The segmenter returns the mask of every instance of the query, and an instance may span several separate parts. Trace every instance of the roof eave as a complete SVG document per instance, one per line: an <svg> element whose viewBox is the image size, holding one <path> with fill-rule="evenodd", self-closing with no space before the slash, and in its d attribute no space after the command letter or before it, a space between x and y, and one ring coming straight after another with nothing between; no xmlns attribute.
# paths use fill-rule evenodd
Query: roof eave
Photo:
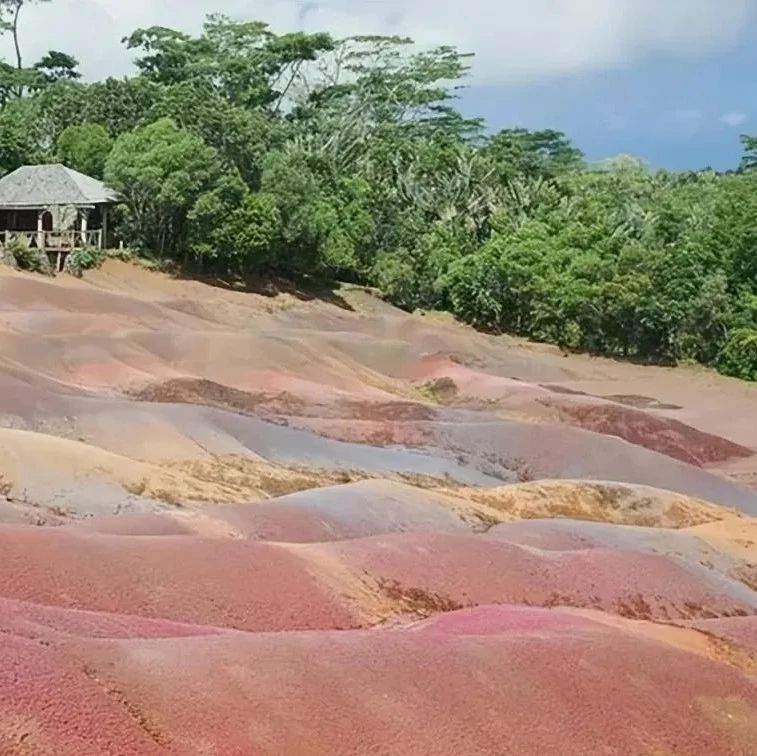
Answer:
<svg viewBox="0 0 757 756"><path fill-rule="evenodd" d="M106 200L95 202L84 202L46 203L42 204L38 203L34 204L24 203L6 203L0 202L0 210L25 210L46 209L52 207L64 207L71 206L79 208L84 208L91 209L99 205L111 205L118 204L120 200L115 199L111 200Z"/></svg>

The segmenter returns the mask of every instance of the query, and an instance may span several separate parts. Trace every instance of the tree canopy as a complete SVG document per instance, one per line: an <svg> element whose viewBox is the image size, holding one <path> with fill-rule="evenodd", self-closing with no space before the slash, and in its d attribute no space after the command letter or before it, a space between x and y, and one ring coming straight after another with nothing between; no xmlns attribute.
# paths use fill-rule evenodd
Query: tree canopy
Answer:
<svg viewBox="0 0 757 756"><path fill-rule="evenodd" d="M124 241L145 253L190 270L236 274L332 277L374 286L401 307L446 310L475 327L555 343L566 349L652 361L694 360L746 379L757 379L757 139L743 136L744 158L738 169L723 175L707 170L678 174L652 169L637 159L624 156L592 166L566 135L552 129L509 128L490 134L481 121L464 117L456 107L456 96L466 80L470 57L447 45L425 51L403 37L361 36L338 40L327 34L275 33L263 23L210 16L198 36L163 27L136 30L123 41L136 57L132 76L83 82L75 58L55 50L27 68L21 47L24 0L0 0L0 33L12 34L18 53L14 61L0 63L0 174L26 163L55 160L108 181L124 198L117 229Z"/></svg>

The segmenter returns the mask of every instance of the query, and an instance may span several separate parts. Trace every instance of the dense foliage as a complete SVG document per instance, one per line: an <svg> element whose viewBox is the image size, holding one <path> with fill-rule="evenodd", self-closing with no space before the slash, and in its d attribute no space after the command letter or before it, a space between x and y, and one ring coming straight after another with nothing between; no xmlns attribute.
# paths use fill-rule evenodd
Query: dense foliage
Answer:
<svg viewBox="0 0 757 756"><path fill-rule="evenodd" d="M708 171L679 174L650 170L639 161L626 157L591 166L562 132L512 129L488 135L480 122L463 118L454 107L455 94L467 71L467 58L448 46L422 52L406 38L363 37L338 40L324 34L274 34L264 25L211 16L199 37L160 27L136 30L125 42L137 57L133 77L86 83L78 77L76 60L56 50L28 69L19 54L14 64L0 63L0 172L26 163L57 159L108 181L125 200L118 230L125 243L191 270L215 273L323 276L373 285L403 308L443 309L480 328L523 335L571 349L655 361L695 360L749 380L757 376L757 138L744 137L745 157L739 170L723 175ZM0 0L0 27L17 38L22 1Z"/></svg>

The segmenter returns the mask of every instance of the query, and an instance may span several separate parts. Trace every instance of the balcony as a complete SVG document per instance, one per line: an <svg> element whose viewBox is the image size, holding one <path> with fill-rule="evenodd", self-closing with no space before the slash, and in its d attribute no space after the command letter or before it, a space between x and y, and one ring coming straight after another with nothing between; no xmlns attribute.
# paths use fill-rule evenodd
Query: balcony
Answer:
<svg viewBox="0 0 757 756"><path fill-rule="evenodd" d="M47 252L69 252L80 247L90 247L103 248L103 229L93 230L35 231L18 231L10 230L0 231L0 239L5 247L15 242L19 241L29 247L43 250Z"/></svg>

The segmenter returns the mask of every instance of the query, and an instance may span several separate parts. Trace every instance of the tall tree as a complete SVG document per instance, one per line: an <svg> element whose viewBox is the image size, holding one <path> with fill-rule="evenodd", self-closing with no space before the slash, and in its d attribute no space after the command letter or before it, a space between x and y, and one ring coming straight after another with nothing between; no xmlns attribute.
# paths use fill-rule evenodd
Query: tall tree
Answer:
<svg viewBox="0 0 757 756"><path fill-rule="evenodd" d="M221 15L208 16L202 36L194 37L162 26L137 30L124 40L128 48L138 51L136 66L145 77L159 84L170 85L193 81L206 82L233 105L249 108L268 107L278 112L303 62L315 60L320 51L330 49L333 44L330 35L297 33L277 36L263 22L238 22Z"/></svg>
<svg viewBox="0 0 757 756"><path fill-rule="evenodd" d="M51 0L0 0L0 29L11 34L13 40L16 58L16 66L20 71L23 67L23 58L20 40L20 20L23 7L36 3L51 2Z"/></svg>
<svg viewBox="0 0 757 756"><path fill-rule="evenodd" d="M695 359L745 377L753 378L757 308L757 137L745 136L742 169L723 175L708 170L677 174L653 170L635 158L625 156L588 167L579 149L561 131L509 128L486 138L481 121L464 117L455 101L468 73L469 57L446 45L425 51L404 37L362 36L336 41L326 34L275 33L263 23L210 16L199 35L162 27L137 30L125 41L136 54L134 75L90 83L79 80L76 60L53 50L33 67L25 67L18 31L23 7L42 0L0 0L1 29L15 37L16 63L0 63L0 174L25 163L60 159L87 173L104 176L124 197L121 227L125 240L179 264L189 263L229 274L325 275L376 286L399 306L444 309L481 328L515 333L568 348L652 360Z"/></svg>
<svg viewBox="0 0 757 756"><path fill-rule="evenodd" d="M86 124L68 126L61 134L57 141L57 156L60 161L75 170L99 179L103 178L105 165L113 146L113 141L104 127L99 124L84 123Z"/></svg>
<svg viewBox="0 0 757 756"><path fill-rule="evenodd" d="M204 143L200 137L180 129L169 119L163 119L120 137L117 141L106 164L105 177L108 184L122 196L127 210L131 242L164 258L182 259L187 250L188 216L204 193L214 191L223 175L223 167L216 151Z"/></svg>
<svg viewBox="0 0 757 756"><path fill-rule="evenodd" d="M485 150L494 162L499 176L504 180L523 175L533 178L552 178L566 172L582 168L584 164L583 155L562 132L548 129L534 131L519 128L503 130L489 139Z"/></svg>
<svg viewBox="0 0 757 756"><path fill-rule="evenodd" d="M757 168L757 137L748 135L742 135L741 138L742 145L744 149L744 154L742 158L741 167L744 170L749 170Z"/></svg>
<svg viewBox="0 0 757 756"><path fill-rule="evenodd" d="M79 63L77 59L70 55L56 50L51 50L39 61L34 65L34 69L39 72L41 80L46 84L50 84L60 81L74 81L80 79L81 75L77 70Z"/></svg>

